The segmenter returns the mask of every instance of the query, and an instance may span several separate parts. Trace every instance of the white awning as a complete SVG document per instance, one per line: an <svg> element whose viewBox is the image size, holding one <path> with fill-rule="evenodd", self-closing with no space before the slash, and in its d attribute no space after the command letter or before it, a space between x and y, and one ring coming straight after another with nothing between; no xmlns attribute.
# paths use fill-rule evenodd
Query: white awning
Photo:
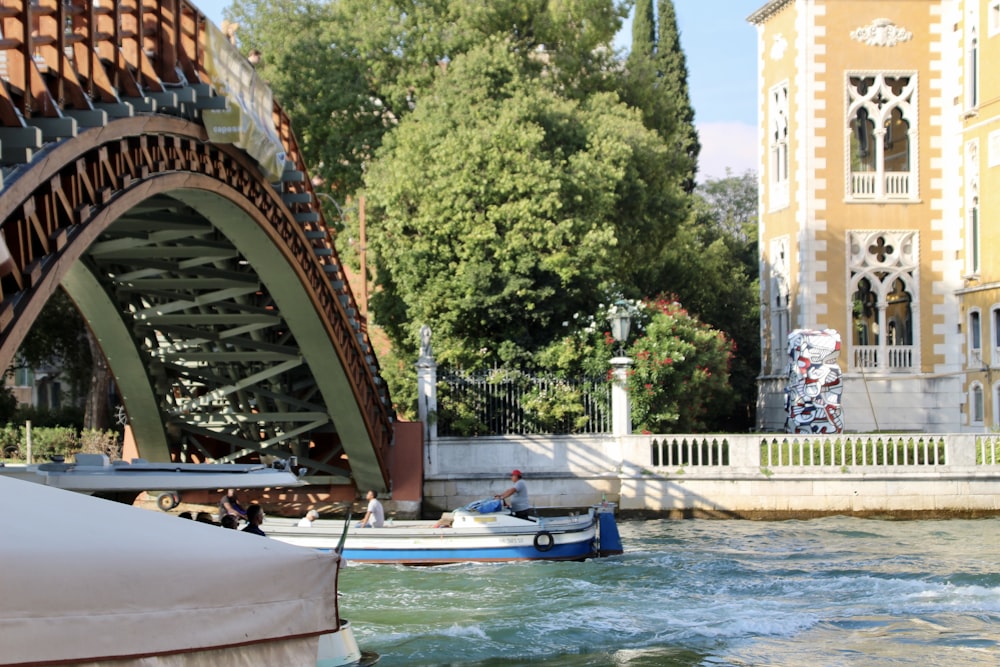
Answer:
<svg viewBox="0 0 1000 667"><path fill-rule="evenodd" d="M0 664L65 663L179 652L194 652L298 637L306 639L337 630L337 555L292 546L267 538L0 476Z"/></svg>

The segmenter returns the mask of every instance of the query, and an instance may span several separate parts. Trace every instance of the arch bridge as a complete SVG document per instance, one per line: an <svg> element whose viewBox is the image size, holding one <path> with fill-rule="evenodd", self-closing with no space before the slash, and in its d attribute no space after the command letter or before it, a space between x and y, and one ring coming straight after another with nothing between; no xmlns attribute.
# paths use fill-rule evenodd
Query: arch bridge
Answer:
<svg viewBox="0 0 1000 667"><path fill-rule="evenodd" d="M387 461L393 437L393 415L362 314L355 303L288 119L238 50L194 5L182 0L4 0L0 6L0 166L3 172L0 193L0 365L8 367L47 299L61 286L74 301L107 360L141 455L150 460L248 461L295 456L315 483L354 483L362 488L391 489Z"/></svg>

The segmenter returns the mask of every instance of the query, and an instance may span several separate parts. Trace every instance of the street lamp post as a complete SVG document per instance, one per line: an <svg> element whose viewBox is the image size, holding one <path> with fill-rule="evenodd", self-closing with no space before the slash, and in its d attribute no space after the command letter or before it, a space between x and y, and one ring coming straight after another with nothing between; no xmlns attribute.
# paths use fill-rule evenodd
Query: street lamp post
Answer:
<svg viewBox="0 0 1000 667"><path fill-rule="evenodd" d="M631 316L627 305L622 299L616 303L610 318L612 336L619 346L618 351L618 356L611 358L611 362L613 380L612 385L612 433L615 437L623 435L628 435L632 432L630 399L627 389L628 370L631 366L632 360L626 356L625 345L627 341L631 324Z"/></svg>
<svg viewBox="0 0 1000 667"><path fill-rule="evenodd" d="M611 333L615 341L619 343L619 357L625 357L624 345L627 341L631 325L631 315L627 305L622 299L615 303L615 309L611 315Z"/></svg>

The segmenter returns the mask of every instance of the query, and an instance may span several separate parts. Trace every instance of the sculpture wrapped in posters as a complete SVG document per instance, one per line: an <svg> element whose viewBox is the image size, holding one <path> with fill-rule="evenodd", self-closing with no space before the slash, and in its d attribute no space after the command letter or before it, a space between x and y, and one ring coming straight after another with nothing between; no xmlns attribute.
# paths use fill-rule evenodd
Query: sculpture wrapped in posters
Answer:
<svg viewBox="0 0 1000 667"><path fill-rule="evenodd" d="M827 329L822 331L797 329L788 335L789 381L785 392L786 418L786 432L822 434L843 432L844 424L841 403L843 388L840 369L837 360L841 347L841 339L837 330Z"/></svg>

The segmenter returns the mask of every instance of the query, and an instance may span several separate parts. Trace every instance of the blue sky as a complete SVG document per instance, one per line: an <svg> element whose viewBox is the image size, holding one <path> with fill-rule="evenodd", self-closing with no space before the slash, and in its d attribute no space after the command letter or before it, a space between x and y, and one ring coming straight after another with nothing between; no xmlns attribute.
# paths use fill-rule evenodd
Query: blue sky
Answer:
<svg viewBox="0 0 1000 667"><path fill-rule="evenodd" d="M745 18L764 4L766 0L674 0L682 46L685 52L689 74L689 89L702 148L699 167L699 179L725 177L727 167L738 176L748 169L756 170L757 105L756 94L757 61L756 56L756 30ZM217 24L221 22L224 8L230 4L230 0L192 0L194 4ZM630 24L624 28L616 46L627 46L630 41Z"/></svg>

